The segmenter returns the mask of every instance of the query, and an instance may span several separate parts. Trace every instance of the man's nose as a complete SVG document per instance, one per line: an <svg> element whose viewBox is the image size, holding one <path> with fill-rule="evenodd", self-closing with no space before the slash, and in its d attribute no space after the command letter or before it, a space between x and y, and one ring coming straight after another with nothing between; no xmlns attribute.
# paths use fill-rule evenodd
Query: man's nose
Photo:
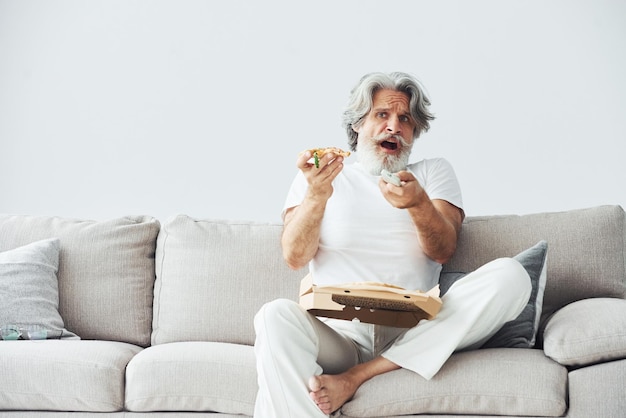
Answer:
<svg viewBox="0 0 626 418"><path fill-rule="evenodd" d="M396 134L400 133L400 122L398 117L396 116L392 116L388 118L387 123L387 132L394 134Z"/></svg>

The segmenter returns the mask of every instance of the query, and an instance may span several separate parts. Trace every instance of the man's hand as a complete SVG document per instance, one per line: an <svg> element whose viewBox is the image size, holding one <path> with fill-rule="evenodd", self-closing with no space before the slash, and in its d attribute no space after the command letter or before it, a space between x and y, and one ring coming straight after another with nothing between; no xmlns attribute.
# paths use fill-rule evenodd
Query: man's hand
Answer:
<svg viewBox="0 0 626 418"><path fill-rule="evenodd" d="M417 229L419 239L423 250L431 259L443 265L451 258L455 251L458 237L464 215L462 210L444 200L431 199L412 173L405 171L396 173L402 182L402 186L396 186L385 182L381 178L379 185L382 194L391 205L400 209L407 209Z"/></svg>
<svg viewBox="0 0 626 418"><path fill-rule="evenodd" d="M420 184L411 172L407 171L401 171L395 174L401 179L402 185L400 186L396 186L381 179L379 182L379 186L383 195L388 202L393 206L400 209L405 209L417 205L425 199L429 200L428 196Z"/></svg>
<svg viewBox="0 0 626 418"><path fill-rule="evenodd" d="M307 192L302 203L298 206L287 210L284 219L284 226L281 241L283 252L283 256L288 266L293 269L303 268L316 254L319 244L321 221L323 217L327 202L333 192L332 182L343 169L343 157L332 154L325 154L319 161L319 168L308 162L312 157L311 152L307 151L298 157L297 166L303 172L308 184Z"/></svg>
<svg viewBox="0 0 626 418"><path fill-rule="evenodd" d="M297 166L303 173L309 186L307 195L314 199L326 201L333 194L332 182L341 171L343 167L343 157L330 153L326 154L319 159L319 168L312 163L307 162L313 157L310 151L306 151L298 157Z"/></svg>

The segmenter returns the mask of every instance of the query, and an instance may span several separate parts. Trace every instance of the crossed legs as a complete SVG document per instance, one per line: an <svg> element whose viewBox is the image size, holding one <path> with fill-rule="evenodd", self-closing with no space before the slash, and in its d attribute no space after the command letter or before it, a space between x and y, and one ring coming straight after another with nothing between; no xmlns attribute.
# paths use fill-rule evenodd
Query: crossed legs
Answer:
<svg viewBox="0 0 626 418"><path fill-rule="evenodd" d="M414 371L426 379L432 378L455 350L479 347L506 322L517 317L527 302L530 294L530 280L525 270L517 261L506 258L489 263L455 283L443 298L443 308L435 319L421 322L418 326L401 332L389 332L389 341L381 343L387 348L378 354L370 334L371 326L343 321L330 322L337 331L309 314L293 301L282 299L265 304L255 318L257 367L259 387L254 416L258 418L281 417L325 417L339 408L350 399L363 382L375 376L401 367Z"/></svg>

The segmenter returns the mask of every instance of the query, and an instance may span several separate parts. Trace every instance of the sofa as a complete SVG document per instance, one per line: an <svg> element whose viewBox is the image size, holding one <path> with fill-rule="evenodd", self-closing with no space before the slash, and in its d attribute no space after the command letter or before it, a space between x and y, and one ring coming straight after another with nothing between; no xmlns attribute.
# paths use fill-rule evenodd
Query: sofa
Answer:
<svg viewBox="0 0 626 418"><path fill-rule="evenodd" d="M282 225L177 216L163 221L144 216L95 221L46 216L0 215L0 299L4 320L19 328L19 338L0 341L0 417L139 417L252 416L257 387L255 363L253 317L262 304L279 297L297 299L300 281L308 271L290 271L282 260L279 241ZM626 417L626 218L621 206L609 205L568 211L522 215L470 216L464 222L457 251L452 260L443 267L442 281L451 280L498 257L512 257L541 242L547 243L547 253L532 302L535 333L526 345L487 345L479 349L455 353L431 381L403 369L376 377L365 383L337 415L347 417L456 416L561 416L575 418ZM43 339L29 332L33 322L49 331Z"/></svg>

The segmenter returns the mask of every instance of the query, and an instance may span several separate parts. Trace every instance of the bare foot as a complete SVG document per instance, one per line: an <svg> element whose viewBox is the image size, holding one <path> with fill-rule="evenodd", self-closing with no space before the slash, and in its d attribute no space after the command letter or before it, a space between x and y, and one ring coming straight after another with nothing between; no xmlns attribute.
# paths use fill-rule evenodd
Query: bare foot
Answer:
<svg viewBox="0 0 626 418"><path fill-rule="evenodd" d="M383 357L379 356L367 362L356 365L344 373L333 375L324 374L319 376L314 376L309 379L310 396L316 403L322 412L328 415L334 412L340 408L349 400L353 397L359 387L366 381L375 376L388 372L399 369L399 366Z"/></svg>
<svg viewBox="0 0 626 418"><path fill-rule="evenodd" d="M333 413L349 400L350 400L358 388L360 384L352 380L347 373L335 375L323 375L311 377L309 381L310 396L316 403L322 412L329 414Z"/></svg>

